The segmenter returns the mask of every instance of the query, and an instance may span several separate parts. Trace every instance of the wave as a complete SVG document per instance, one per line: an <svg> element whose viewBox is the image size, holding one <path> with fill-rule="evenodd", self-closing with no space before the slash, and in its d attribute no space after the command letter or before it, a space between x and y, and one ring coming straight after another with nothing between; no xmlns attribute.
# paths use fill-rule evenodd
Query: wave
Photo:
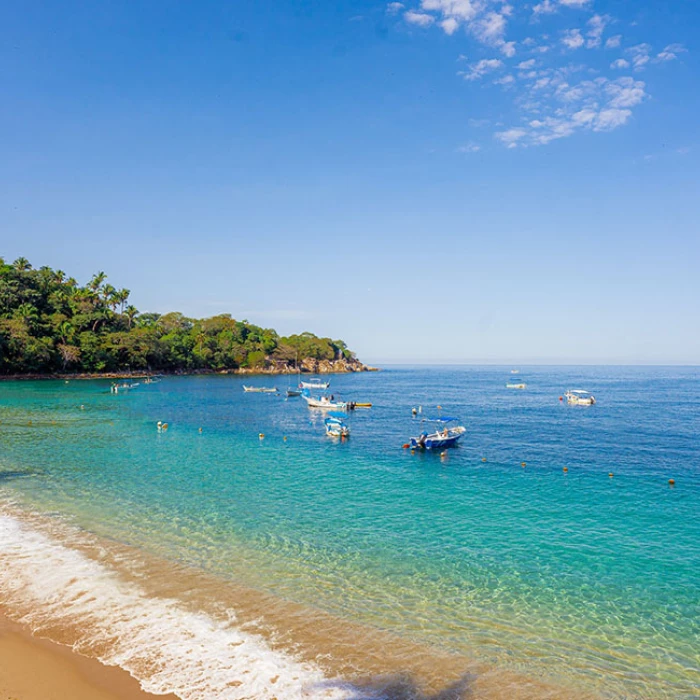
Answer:
<svg viewBox="0 0 700 700"><path fill-rule="evenodd" d="M343 699L353 691L346 684L326 678L318 665L295 658L293 654L272 648L262 637L240 628L234 610L228 610L224 619L190 611L178 600L151 596L135 582L125 580L107 565L10 515L0 514L0 598L19 620L36 632L45 634L57 628L71 631L65 639L76 651L98 658L107 665L117 665L129 671L146 691L158 694L173 693L185 700L243 699L304 698Z"/></svg>

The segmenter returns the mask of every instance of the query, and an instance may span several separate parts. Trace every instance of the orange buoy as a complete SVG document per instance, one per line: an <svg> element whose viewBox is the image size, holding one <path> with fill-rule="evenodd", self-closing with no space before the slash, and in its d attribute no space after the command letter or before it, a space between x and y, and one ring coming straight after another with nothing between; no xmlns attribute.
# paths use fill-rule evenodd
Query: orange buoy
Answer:
<svg viewBox="0 0 700 700"><path fill-rule="evenodd" d="M670 478L668 482L670 486L674 486L675 484L675 480Z"/></svg>
<svg viewBox="0 0 700 700"><path fill-rule="evenodd" d="M559 398L559 401L563 401L563 397L561 395Z"/></svg>
<svg viewBox="0 0 700 700"><path fill-rule="evenodd" d="M265 435L264 433L259 433L259 439L264 439Z"/></svg>
<svg viewBox="0 0 700 700"><path fill-rule="evenodd" d="M202 431L202 427L199 427L198 431L201 435Z"/></svg>
<svg viewBox="0 0 700 700"><path fill-rule="evenodd" d="M485 463L486 461L487 463L487 460L484 456L481 461Z"/></svg>
<svg viewBox="0 0 700 700"><path fill-rule="evenodd" d="M612 472L610 472L609 475L610 479L611 478L614 476Z"/></svg>
<svg viewBox="0 0 700 700"><path fill-rule="evenodd" d="M526 467L526 462L521 462L521 467Z"/></svg>
<svg viewBox="0 0 700 700"><path fill-rule="evenodd" d="M283 436L283 441L287 442L285 441L287 441L287 436Z"/></svg>
<svg viewBox="0 0 700 700"><path fill-rule="evenodd" d="M563 467L563 472L567 473L568 471L568 467L564 466L566 467Z"/></svg>
<svg viewBox="0 0 700 700"><path fill-rule="evenodd" d="M402 449L406 449L410 447L410 444L408 443L406 443L402 445Z"/></svg>

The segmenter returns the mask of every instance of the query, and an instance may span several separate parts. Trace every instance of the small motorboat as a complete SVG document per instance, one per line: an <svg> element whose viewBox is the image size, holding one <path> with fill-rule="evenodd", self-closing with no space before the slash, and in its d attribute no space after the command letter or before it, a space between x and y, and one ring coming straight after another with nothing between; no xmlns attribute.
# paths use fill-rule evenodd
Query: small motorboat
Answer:
<svg viewBox="0 0 700 700"><path fill-rule="evenodd" d="M587 391L583 390L570 390L565 393L566 400L569 405L578 405L582 406L593 405L596 403L594 396Z"/></svg>
<svg viewBox="0 0 700 700"><path fill-rule="evenodd" d="M342 415L330 414L324 421L325 428L327 436L338 437L342 439L350 437L350 431L348 426L344 423Z"/></svg>
<svg viewBox="0 0 700 700"><path fill-rule="evenodd" d="M437 450L455 446L458 441L466 431L465 427L459 424L459 419L447 417L432 419L424 419L424 421L435 425L435 430L432 432L423 431L418 437L411 437L409 446L413 449Z"/></svg>
<svg viewBox="0 0 700 700"><path fill-rule="evenodd" d="M312 378L305 381L300 381L299 385L301 389L306 389L319 391L328 389L330 386L330 380L325 382L318 378Z"/></svg>
<svg viewBox="0 0 700 700"><path fill-rule="evenodd" d="M506 384L506 388L519 389L525 389L527 385L523 382L509 382L507 383Z"/></svg>
<svg viewBox="0 0 700 700"><path fill-rule="evenodd" d="M127 382L125 381L120 383L118 382L112 384L110 388L110 392L115 394L130 390L139 386L139 382Z"/></svg>
<svg viewBox="0 0 700 700"><path fill-rule="evenodd" d="M301 396L303 390L299 389L288 388L286 391L286 396L289 397L296 397Z"/></svg>
<svg viewBox="0 0 700 700"><path fill-rule="evenodd" d="M273 387L270 388L266 387L256 387L243 385L244 392L259 393L276 393L278 392L277 388Z"/></svg>
<svg viewBox="0 0 700 700"><path fill-rule="evenodd" d="M301 395L302 397L310 408L316 408L336 410L347 410L348 406L347 402L336 401L334 395L322 395L318 397L315 397L311 395L308 389L304 389Z"/></svg>

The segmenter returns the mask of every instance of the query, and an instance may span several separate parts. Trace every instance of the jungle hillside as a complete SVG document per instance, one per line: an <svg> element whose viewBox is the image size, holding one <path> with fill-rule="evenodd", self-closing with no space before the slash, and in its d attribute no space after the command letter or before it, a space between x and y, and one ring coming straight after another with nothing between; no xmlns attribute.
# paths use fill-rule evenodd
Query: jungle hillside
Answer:
<svg viewBox="0 0 700 700"><path fill-rule="evenodd" d="M141 312L130 302L130 290L112 286L104 272L98 272L83 286L65 273L45 266L35 270L26 258L20 258L9 264L0 257L0 375L143 372L254 371L355 371L366 369L342 341L319 337L309 332L280 337L276 332L224 314L202 319L189 318L178 312L164 314Z"/></svg>

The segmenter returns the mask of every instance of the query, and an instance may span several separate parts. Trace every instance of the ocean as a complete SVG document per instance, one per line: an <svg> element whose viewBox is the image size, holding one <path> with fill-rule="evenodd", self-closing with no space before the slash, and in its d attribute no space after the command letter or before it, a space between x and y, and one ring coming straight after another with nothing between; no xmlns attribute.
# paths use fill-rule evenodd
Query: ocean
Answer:
<svg viewBox="0 0 700 700"><path fill-rule="evenodd" d="M174 692L186 700L261 698L385 698L393 700L467 698L698 698L700 692L700 367L522 367L516 376L506 367L451 366L447 367L389 367L379 372L330 376L333 394L373 406L347 413L352 437L342 442L325 436L322 413L283 393L294 377L176 376L114 395L107 380L0 382L0 604L4 612L42 634L130 671L151 692ZM457 447L443 454L412 452L402 446L423 429L422 418L439 415L459 416L467 431ZM597 401L594 406L571 406L559 399L571 388L591 390ZM278 387L280 394L243 393L243 383ZM513 378L528 384L523 390L505 388Z"/></svg>

